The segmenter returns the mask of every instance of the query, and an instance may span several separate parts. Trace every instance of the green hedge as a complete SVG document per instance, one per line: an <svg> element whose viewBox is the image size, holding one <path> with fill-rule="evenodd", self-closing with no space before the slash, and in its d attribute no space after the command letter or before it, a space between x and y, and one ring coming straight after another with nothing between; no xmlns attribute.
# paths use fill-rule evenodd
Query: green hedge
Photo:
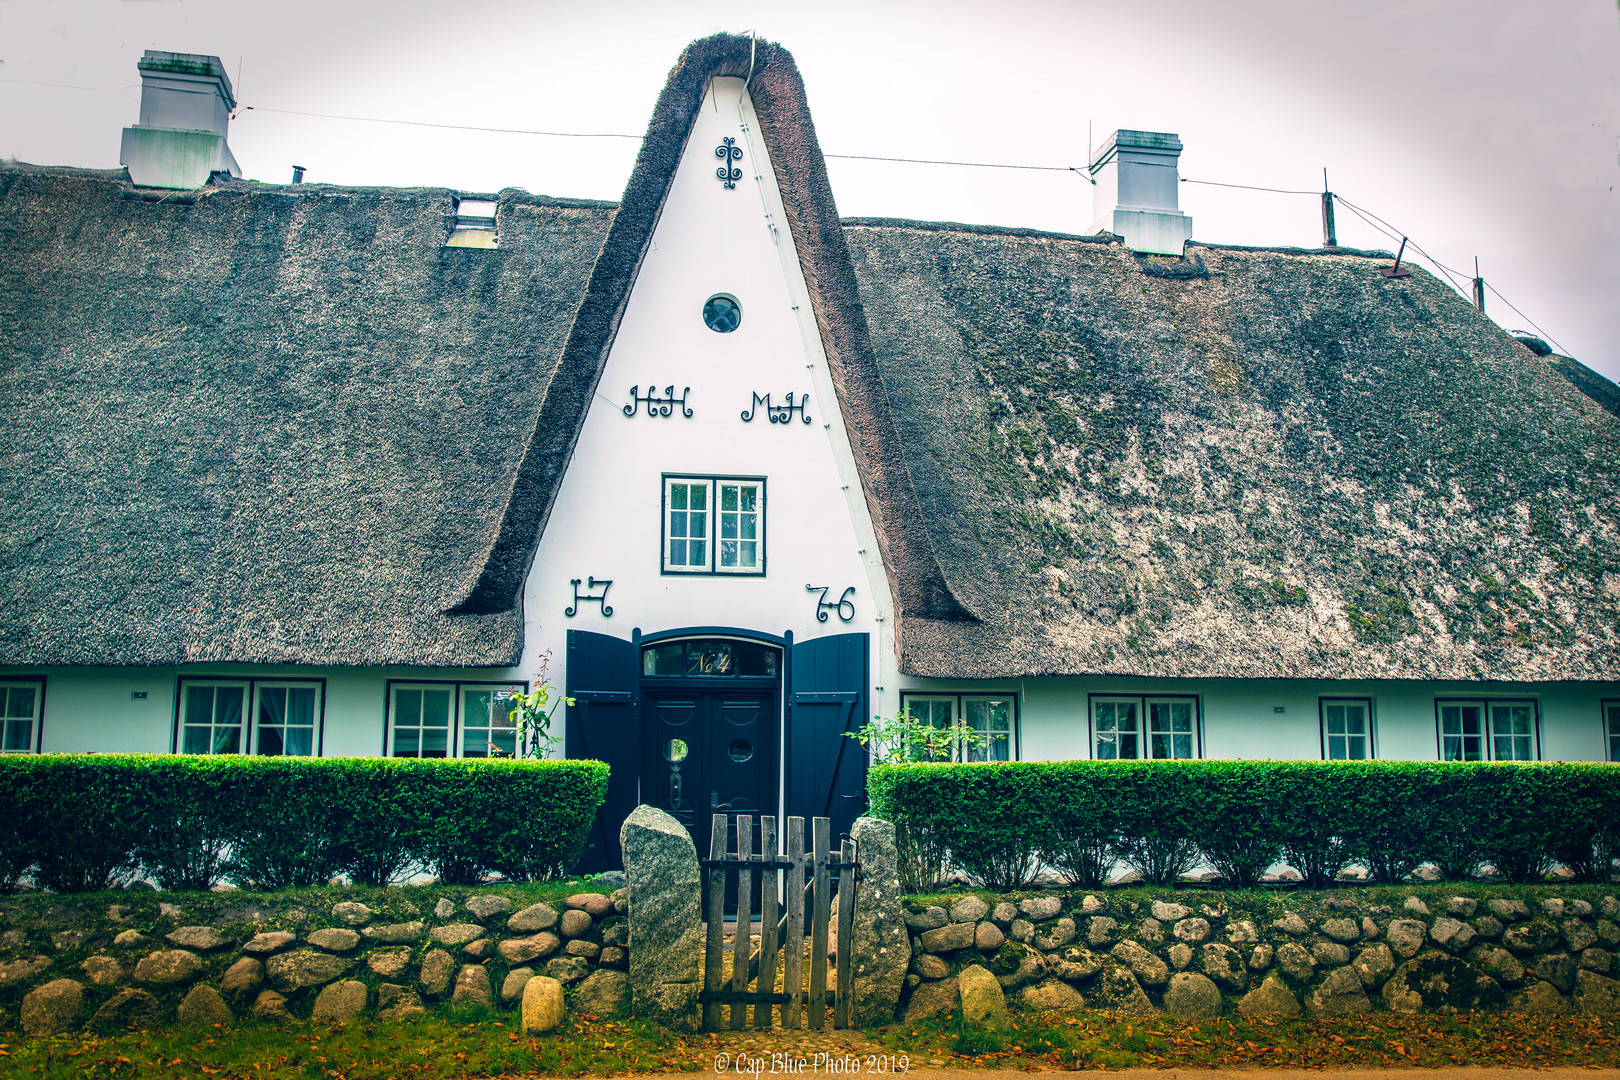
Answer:
<svg viewBox="0 0 1620 1080"><path fill-rule="evenodd" d="M0 758L0 887L9 890L25 875L54 892L101 890L143 874L162 888L206 889L222 881L245 887L274 888L320 884L341 873L360 884L387 885L417 867L438 875L445 884L474 884L493 871L511 880L536 880L565 872L578 857L606 791L608 767L597 761L432 760L148 755L19 755Z"/></svg>
<svg viewBox="0 0 1620 1080"><path fill-rule="evenodd" d="M1367 867L1374 880L1398 881L1422 863L1433 862L1447 877L1464 878L1487 862L1512 882L1533 881L1561 863L1583 880L1606 879L1611 860L1620 855L1620 765L1556 763L1514 764L1393 762L1184 761L1080 761L976 764L902 764L874 766L868 777L872 812L896 824L901 839L929 837L935 848L907 844L907 887L926 891L949 863L995 889L1027 885L1037 862L1053 867L1078 885L1097 887L1118 859L1155 884L1168 884L1204 861L1233 885L1251 885L1278 859L1295 868L1310 885L1322 887L1353 863Z"/></svg>

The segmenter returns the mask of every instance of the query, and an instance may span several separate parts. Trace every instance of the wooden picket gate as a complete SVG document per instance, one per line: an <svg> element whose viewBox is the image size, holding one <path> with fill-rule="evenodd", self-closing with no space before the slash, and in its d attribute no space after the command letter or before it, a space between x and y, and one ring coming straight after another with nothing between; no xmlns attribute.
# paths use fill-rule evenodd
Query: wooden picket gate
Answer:
<svg viewBox="0 0 1620 1080"><path fill-rule="evenodd" d="M769 1030L778 1005L782 1028L799 1028L806 1007L810 1029L822 1030L829 997L834 1009L833 1027L848 1027L853 966L850 962L857 860L854 842L844 839L836 862L830 847L830 819L813 817L810 852L806 852L803 817L787 817L786 854L778 858L775 816L761 815L761 853L752 852L752 815L736 814L737 851L730 852L728 816L718 812L712 819L710 859L700 861L707 872L707 934L701 1000L704 1030ZM729 981L724 970L724 920L726 896L731 878L736 877L737 919ZM836 988L827 987L833 872L839 880L836 944ZM756 895L761 919L760 949L753 951L751 928ZM810 940L808 994L804 990L803 969L807 921ZM782 960L782 989L776 988L778 954ZM779 896L786 899L786 912L779 915Z"/></svg>

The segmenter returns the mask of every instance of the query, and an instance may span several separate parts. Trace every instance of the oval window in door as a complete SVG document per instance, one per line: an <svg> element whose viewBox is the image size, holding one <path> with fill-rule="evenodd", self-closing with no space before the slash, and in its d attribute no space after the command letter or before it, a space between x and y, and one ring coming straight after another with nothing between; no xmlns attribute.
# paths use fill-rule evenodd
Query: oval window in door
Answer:
<svg viewBox="0 0 1620 1080"><path fill-rule="evenodd" d="M747 739L735 739L729 744L728 751L730 758L735 762L746 762L754 756L754 745Z"/></svg>
<svg viewBox="0 0 1620 1080"><path fill-rule="evenodd" d="M667 742L664 749L664 755L669 762L676 763L683 761L687 756L689 751L687 744L684 740L671 738Z"/></svg>

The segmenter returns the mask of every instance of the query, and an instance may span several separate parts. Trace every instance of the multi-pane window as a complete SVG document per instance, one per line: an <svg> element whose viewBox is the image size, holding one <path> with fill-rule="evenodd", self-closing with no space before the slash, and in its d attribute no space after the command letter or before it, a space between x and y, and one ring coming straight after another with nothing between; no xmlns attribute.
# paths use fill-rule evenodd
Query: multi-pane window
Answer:
<svg viewBox="0 0 1620 1080"><path fill-rule="evenodd" d="M0 752L31 752L35 749L42 698L42 685L37 682L0 682Z"/></svg>
<svg viewBox="0 0 1620 1080"><path fill-rule="evenodd" d="M1185 759L1198 757L1198 716L1196 699L1189 697L1146 697L1109 695L1092 697L1091 702L1095 757L1100 760L1133 759L1145 756L1154 759Z"/></svg>
<svg viewBox="0 0 1620 1080"><path fill-rule="evenodd" d="M517 734L515 722L512 718L514 690L510 687L463 687L461 693L462 721L461 757L515 756L517 752Z"/></svg>
<svg viewBox="0 0 1620 1080"><path fill-rule="evenodd" d="M317 710L319 687L312 684L284 684L260 683L255 686L257 705L256 753L265 756L313 756L316 751Z"/></svg>
<svg viewBox="0 0 1620 1080"><path fill-rule="evenodd" d="M518 751L516 726L511 717L514 694L525 688L514 684L389 683L390 715L388 754L397 757L425 758L514 756Z"/></svg>
<svg viewBox="0 0 1620 1080"><path fill-rule="evenodd" d="M902 694L901 708L915 720L937 729L958 731L947 752L952 760L972 762L1016 760L1016 697L1012 695L982 694Z"/></svg>
<svg viewBox="0 0 1620 1080"><path fill-rule="evenodd" d="M664 477L663 570L676 573L763 574L765 557L765 480L758 478L728 478Z"/></svg>
<svg viewBox="0 0 1620 1080"><path fill-rule="evenodd" d="M1533 701L1442 701L1437 702L1440 731L1440 758L1445 761L1520 760L1537 760L1536 731L1536 707Z"/></svg>
<svg viewBox="0 0 1620 1080"><path fill-rule="evenodd" d="M221 683L191 681L181 684L180 752L186 754L236 754L242 751L248 683Z"/></svg>
<svg viewBox="0 0 1620 1080"><path fill-rule="evenodd" d="M1608 760L1612 762L1620 762L1620 701L1606 701L1601 704L1605 722L1605 730L1608 753Z"/></svg>
<svg viewBox="0 0 1620 1080"><path fill-rule="evenodd" d="M1324 699L1321 703L1324 757L1329 760L1365 760L1373 758L1370 702L1365 699Z"/></svg>
<svg viewBox="0 0 1620 1080"><path fill-rule="evenodd" d="M203 679L181 680L177 752L188 754L232 754L245 752L268 756L314 756L319 752L322 703L322 682L311 682Z"/></svg>

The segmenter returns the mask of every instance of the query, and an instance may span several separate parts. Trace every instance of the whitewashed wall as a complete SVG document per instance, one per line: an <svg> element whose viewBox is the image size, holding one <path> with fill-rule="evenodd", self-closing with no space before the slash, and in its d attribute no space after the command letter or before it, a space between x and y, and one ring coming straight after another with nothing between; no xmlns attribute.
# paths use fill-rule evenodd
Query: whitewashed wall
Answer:
<svg viewBox="0 0 1620 1080"><path fill-rule="evenodd" d="M554 682L564 686L566 630L581 629L627 638L636 626L645 632L718 624L804 638L864 631L887 649L890 597L778 191L742 79L721 78L711 84L671 188L525 587L527 662L549 648ZM766 572L765 576L677 575L661 573L661 477L665 472L766 477ZM693 417L624 416L631 387L686 390ZM810 423L770 424L762 414L744 423L755 392L781 403L787 393L809 394ZM702 305L716 293L737 297L743 312L739 330L716 334L702 321ZM599 604L582 604L572 619L563 614L575 601L570 579L611 579L607 602L614 614L604 618ZM816 621L818 595L806 592L807 585L829 586L829 601L853 586L854 619ZM726 135L738 140L743 178L730 190L718 180L715 149Z"/></svg>

